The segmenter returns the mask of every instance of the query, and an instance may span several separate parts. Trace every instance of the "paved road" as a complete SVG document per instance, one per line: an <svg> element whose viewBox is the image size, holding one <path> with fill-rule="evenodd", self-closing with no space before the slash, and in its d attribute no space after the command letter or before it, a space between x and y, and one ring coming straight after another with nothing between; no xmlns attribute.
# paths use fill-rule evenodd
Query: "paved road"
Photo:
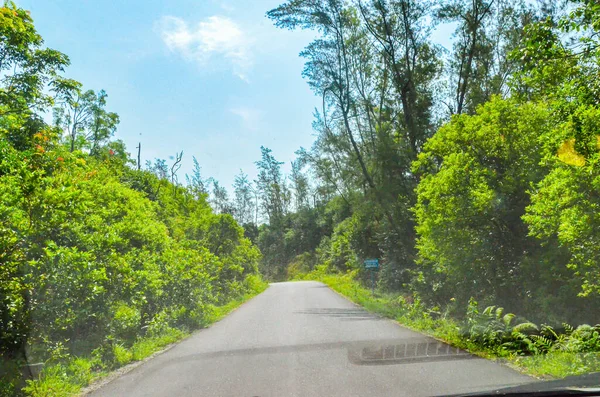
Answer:
<svg viewBox="0 0 600 397"><path fill-rule="evenodd" d="M218 323L197 333L165 353L149 361L93 393L92 397L125 396L133 397L200 396L278 396L426 396L486 390L533 381L504 366L471 356L360 309L322 284L315 282L273 283L265 292L248 302Z"/></svg>

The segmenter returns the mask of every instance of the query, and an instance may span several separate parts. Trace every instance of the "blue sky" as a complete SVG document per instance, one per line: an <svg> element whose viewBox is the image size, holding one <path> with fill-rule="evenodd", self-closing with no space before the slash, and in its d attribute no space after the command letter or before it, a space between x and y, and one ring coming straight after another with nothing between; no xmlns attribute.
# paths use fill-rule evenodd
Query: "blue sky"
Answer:
<svg viewBox="0 0 600 397"><path fill-rule="evenodd" d="M108 94L108 110L118 113L121 121L116 137L125 141L129 151L133 153L138 142L142 142L142 162L158 157L168 159L180 150L185 151L180 177L192 170L192 156L196 156L202 167L204 177L213 177L229 188L241 168L253 178L256 174L254 162L259 159L261 145L271 148L278 159L285 162L284 171L288 170L297 148L310 146L314 138L311 126L314 108L320 105L301 76L304 61L297 55L315 36L313 32L276 29L264 14L284 0L22 0L16 4L31 11L36 27L45 40L47 46L66 53L72 62L65 75L81 81L86 89L104 89ZM449 32L438 30L435 34L436 41L448 45Z"/></svg>

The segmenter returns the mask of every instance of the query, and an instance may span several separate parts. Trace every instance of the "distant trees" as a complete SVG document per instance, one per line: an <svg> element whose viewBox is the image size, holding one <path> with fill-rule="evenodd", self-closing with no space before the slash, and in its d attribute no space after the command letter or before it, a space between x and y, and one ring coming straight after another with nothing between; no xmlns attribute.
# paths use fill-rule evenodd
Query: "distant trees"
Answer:
<svg viewBox="0 0 600 397"><path fill-rule="evenodd" d="M229 202L229 196L227 191L225 187L220 185L220 184L216 179L212 179L211 203L214 209L218 213L231 213L232 209Z"/></svg>
<svg viewBox="0 0 600 397"><path fill-rule="evenodd" d="M286 189L280 167L283 163L277 161L272 154L270 149L261 146L261 159L255 163L258 170L258 175L255 182L257 188L261 211L266 216L269 223L275 224L281 220L286 210Z"/></svg>
<svg viewBox="0 0 600 397"><path fill-rule="evenodd" d="M302 172L303 165L300 159L291 162L291 168L290 181L293 192L294 200L294 207L296 211L298 211L308 206L310 197L310 189L308 177Z"/></svg>
<svg viewBox="0 0 600 397"><path fill-rule="evenodd" d="M255 191L249 179L247 174L240 170L240 173L235 178L233 187L234 191L234 199L233 210L236 220L243 225L257 222L256 215L257 207L256 209Z"/></svg>
<svg viewBox="0 0 600 397"><path fill-rule="evenodd" d="M186 174L186 182L188 187L196 198L199 198L203 196L208 194L208 187L209 181L203 178L201 171L201 167L195 156L192 157L193 163L192 176Z"/></svg>

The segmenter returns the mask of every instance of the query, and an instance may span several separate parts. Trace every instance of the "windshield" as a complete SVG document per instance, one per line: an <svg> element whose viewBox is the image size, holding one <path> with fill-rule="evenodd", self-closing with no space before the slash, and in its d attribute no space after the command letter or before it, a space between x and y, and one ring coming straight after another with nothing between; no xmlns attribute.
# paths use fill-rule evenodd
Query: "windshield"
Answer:
<svg viewBox="0 0 600 397"><path fill-rule="evenodd" d="M429 396L498 393L591 392L600 385L600 6L594 0L328 0L82 1L2 0L0 11L0 396Z"/></svg>

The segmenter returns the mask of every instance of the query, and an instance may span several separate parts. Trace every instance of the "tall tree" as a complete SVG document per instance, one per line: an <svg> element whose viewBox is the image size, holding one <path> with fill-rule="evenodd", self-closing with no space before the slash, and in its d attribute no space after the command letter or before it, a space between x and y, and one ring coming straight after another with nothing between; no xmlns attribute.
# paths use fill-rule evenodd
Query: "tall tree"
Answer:
<svg viewBox="0 0 600 397"><path fill-rule="evenodd" d="M281 170L282 162L277 161L272 154L272 150L261 146L261 159L255 163L258 169L258 174L256 184L259 196L261 208L263 212L267 217L269 223L273 225L282 220L283 216L287 210L286 203L286 189L284 179Z"/></svg>
<svg viewBox="0 0 600 397"><path fill-rule="evenodd" d="M309 199L310 189L309 182L307 177L302 171L302 160L298 159L291 163L292 171L291 169L290 179L292 187L294 194L294 206L297 211L309 205Z"/></svg>
<svg viewBox="0 0 600 397"><path fill-rule="evenodd" d="M555 11L542 4L537 11L534 6L523 1L493 0L475 0L467 1L452 0L441 2L435 16L441 23L456 23L454 46L446 63L446 77L449 88L448 99L443 99L449 114L474 113L478 105L490 100L493 95L508 95L510 77L519 68L520 60L509 55L521 44L523 28L538 19L547 17Z"/></svg>
<svg viewBox="0 0 600 397"><path fill-rule="evenodd" d="M186 174L186 180L188 187L192 193L197 199L204 195L208 195L208 190L207 186L210 182L202 177L201 167L195 156L192 157L193 162L192 175L190 176Z"/></svg>
<svg viewBox="0 0 600 397"><path fill-rule="evenodd" d="M433 4L428 1L404 0L373 0L367 5L359 1L359 7L367 30L380 49L384 64L394 89L392 95L397 95L400 99L402 124L400 124L399 133L403 134L413 158L415 158L424 142L433 132L431 120L432 98L432 83L439 73L438 49L430 43L430 34L432 29L429 11Z"/></svg>
<svg viewBox="0 0 600 397"><path fill-rule="evenodd" d="M218 181L212 178L212 190L211 203L216 213L233 213L231 206L229 202L229 196L227 191L225 187L220 185Z"/></svg>
<svg viewBox="0 0 600 397"><path fill-rule="evenodd" d="M254 194L251 182L249 180L247 174L240 170L240 173L235 178L233 187L234 189L234 216L239 223L243 225L254 222L255 212L255 203Z"/></svg>

